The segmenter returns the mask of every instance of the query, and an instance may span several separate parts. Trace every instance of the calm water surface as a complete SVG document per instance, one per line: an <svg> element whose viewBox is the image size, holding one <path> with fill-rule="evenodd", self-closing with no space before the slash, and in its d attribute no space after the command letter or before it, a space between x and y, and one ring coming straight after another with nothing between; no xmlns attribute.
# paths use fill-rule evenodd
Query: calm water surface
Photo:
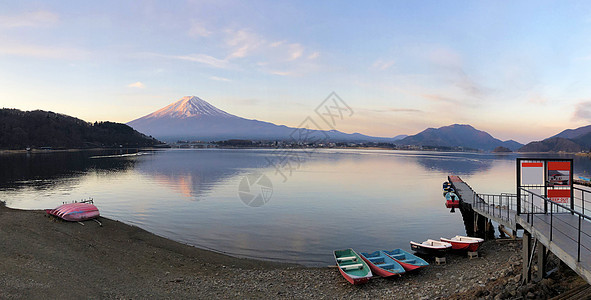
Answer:
<svg viewBox="0 0 591 300"><path fill-rule="evenodd" d="M459 175L477 191L484 193L515 192L515 154L506 155L369 150L318 150L308 157L299 152L298 157L307 157L291 175L286 171L287 180L268 166L268 160L276 160L280 154L273 150L204 150L165 150L138 157L93 159L91 152L21 154L0 155L0 199L10 207L28 209L54 208L63 202L93 197L103 216L138 226L156 234L184 243L241 257L250 257L321 266L332 263L332 250L350 247L359 251L400 248L409 249L409 242L465 233L461 213L451 213L444 206L441 185L449 174ZM249 207L238 198L238 186L244 176L257 171L268 176L274 186L270 202L260 207ZM590 176L591 160L575 156L575 176Z"/></svg>

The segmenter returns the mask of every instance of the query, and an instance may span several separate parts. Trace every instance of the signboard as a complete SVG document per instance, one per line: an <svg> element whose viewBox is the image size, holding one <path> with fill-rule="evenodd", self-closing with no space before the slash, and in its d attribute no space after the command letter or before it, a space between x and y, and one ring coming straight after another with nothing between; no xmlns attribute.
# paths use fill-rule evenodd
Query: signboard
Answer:
<svg viewBox="0 0 591 300"><path fill-rule="evenodd" d="M542 191L541 186L545 185L544 184L544 166L543 162L522 162L521 165L521 185L530 186L525 189L537 195L542 195ZM543 206L543 200L539 198L535 197L531 197L528 201L533 201L534 205L537 207Z"/></svg>
<svg viewBox="0 0 591 300"><path fill-rule="evenodd" d="M573 159L567 159L527 158L517 158L517 191L519 199L517 206L518 213L529 212L537 213L542 212L546 214L549 208L547 200L557 203L564 204L574 210L574 203L572 200L573 186L572 188ZM526 201L526 206L522 208L522 201Z"/></svg>
<svg viewBox="0 0 591 300"><path fill-rule="evenodd" d="M548 161L548 165L547 186L551 187L554 186L570 186L570 171L571 167L570 162L566 161Z"/></svg>
<svg viewBox="0 0 591 300"><path fill-rule="evenodd" d="M544 181L544 166L542 162L521 162L521 168L522 166L521 173L522 177L521 184L526 185L543 185Z"/></svg>
<svg viewBox="0 0 591 300"><path fill-rule="evenodd" d="M548 198L552 201L556 203L569 203L571 193L570 189L562 189L560 190L552 189L547 191L548 193Z"/></svg>

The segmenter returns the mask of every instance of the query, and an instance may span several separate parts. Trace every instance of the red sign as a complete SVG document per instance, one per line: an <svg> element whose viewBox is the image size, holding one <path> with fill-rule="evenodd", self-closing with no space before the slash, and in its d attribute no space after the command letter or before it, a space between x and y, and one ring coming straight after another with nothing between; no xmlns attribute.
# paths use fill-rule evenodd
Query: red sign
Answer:
<svg viewBox="0 0 591 300"><path fill-rule="evenodd" d="M548 198L552 201L556 203L569 203L571 193L570 189L564 190L560 190L550 189L546 192L548 192Z"/></svg>
<svg viewBox="0 0 591 300"><path fill-rule="evenodd" d="M570 186L570 175L571 163L567 161L548 161L548 186Z"/></svg>

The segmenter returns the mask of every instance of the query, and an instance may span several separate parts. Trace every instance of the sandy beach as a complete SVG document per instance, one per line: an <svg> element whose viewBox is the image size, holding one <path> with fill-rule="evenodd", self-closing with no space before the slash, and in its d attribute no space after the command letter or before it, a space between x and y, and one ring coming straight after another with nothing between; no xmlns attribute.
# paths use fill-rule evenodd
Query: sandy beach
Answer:
<svg viewBox="0 0 591 300"><path fill-rule="evenodd" d="M368 284L353 287L343 279L335 267L312 268L280 263L237 258L185 245L154 235L139 228L101 217L102 227L90 220L83 225L54 220L41 211L23 211L0 206L0 298L20 298L24 299L57 298L132 299L155 298L185 299L190 298L318 298L332 299L343 298L454 299L513 299L525 296L544 299L585 283L567 268L541 283L521 286L518 282L521 277L520 241L489 241L484 244L479 257L471 260L460 254L450 254L446 265L432 265L418 272L395 278L374 278Z"/></svg>

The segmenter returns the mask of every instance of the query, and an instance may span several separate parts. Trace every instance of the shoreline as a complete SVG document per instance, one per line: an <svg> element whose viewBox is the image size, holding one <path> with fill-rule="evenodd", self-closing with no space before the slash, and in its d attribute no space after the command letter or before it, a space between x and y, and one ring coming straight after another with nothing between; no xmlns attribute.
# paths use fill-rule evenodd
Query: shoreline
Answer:
<svg viewBox="0 0 591 300"><path fill-rule="evenodd" d="M165 147L138 147L116 148L79 148L57 149L33 149L29 150L21 149L0 149L0 155L5 154L14 154L31 153L35 154L44 153L57 153L72 152L95 151L118 150L125 150L134 149L138 151L155 151L171 149L187 149L191 150L208 149L238 149L251 150L255 149L272 150L290 150L313 149L360 150L372 150L407 151L430 152L457 153L480 153L500 155L513 155L542 154L571 155L587 157L591 157L591 153L571 152L520 152L514 151L510 152L478 151L437 150L429 149L422 150L418 149L397 149L386 147L313 147L309 148L271 147L241 147L221 146L223 147L201 148Z"/></svg>
<svg viewBox="0 0 591 300"><path fill-rule="evenodd" d="M523 290L512 281L519 281L521 264L521 242L510 240L484 242L479 258L471 260L460 254L450 254L446 265L433 264L425 269L395 278L375 278L365 285L353 286L344 280L335 267L307 267L299 265L234 257L190 246L157 236L137 227L101 217L102 227L94 222L86 222L84 226L77 223L58 221L47 217L43 211L10 209L0 204L0 298L55 298L59 297L82 298L211 298L356 298L469 299L491 296L493 292L506 298L515 297L501 286L514 287L516 293L525 295L547 289L550 296L562 291L565 280L555 279L554 286L545 281L543 286L529 285ZM580 277L566 269L561 276Z"/></svg>

